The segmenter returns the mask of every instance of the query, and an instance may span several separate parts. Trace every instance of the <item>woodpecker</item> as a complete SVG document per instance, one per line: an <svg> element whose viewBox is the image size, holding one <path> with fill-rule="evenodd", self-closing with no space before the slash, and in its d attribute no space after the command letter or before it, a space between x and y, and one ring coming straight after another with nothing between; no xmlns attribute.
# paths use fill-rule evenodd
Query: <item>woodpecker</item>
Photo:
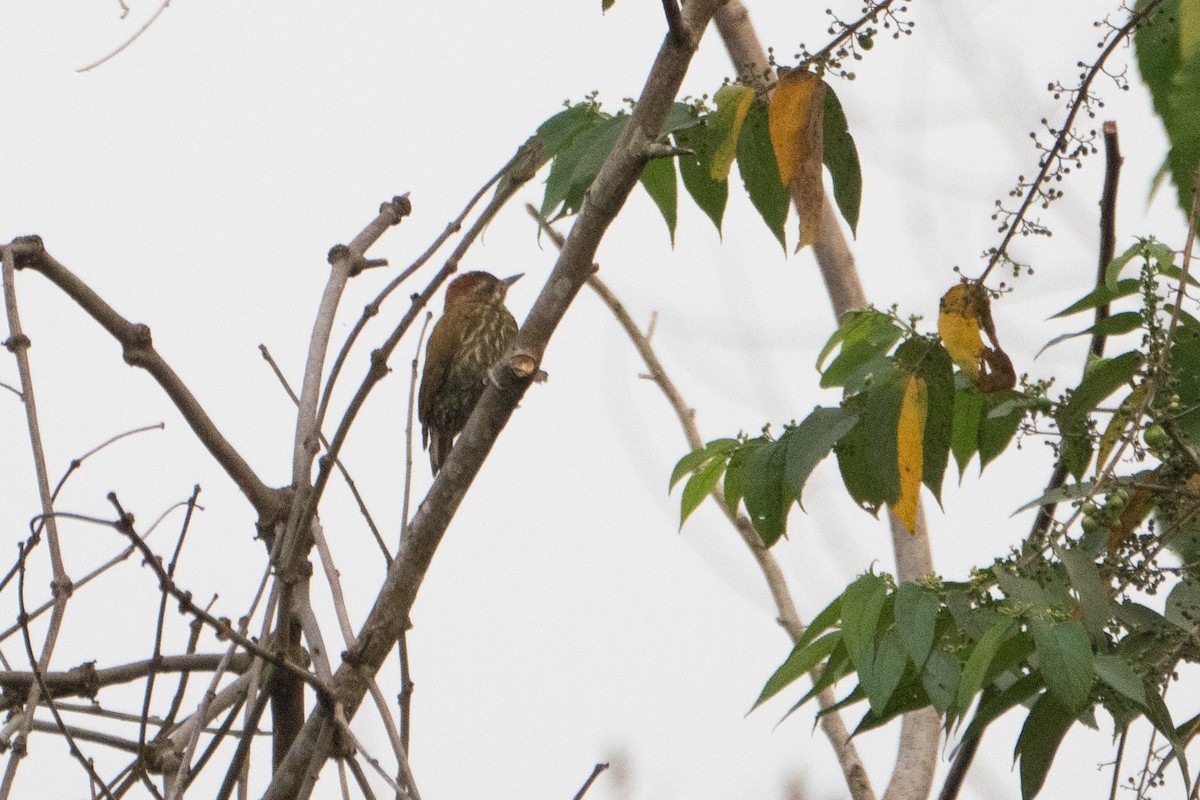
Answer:
<svg viewBox="0 0 1200 800"><path fill-rule="evenodd" d="M422 446L429 450L432 471L435 476L445 461L456 437L462 430L484 390L490 369L508 349L518 330L517 322L505 305L506 291L523 275L519 274L502 280L486 272L474 271L458 276L447 288L443 315L434 327L427 344L418 405L418 418L422 425Z"/></svg>

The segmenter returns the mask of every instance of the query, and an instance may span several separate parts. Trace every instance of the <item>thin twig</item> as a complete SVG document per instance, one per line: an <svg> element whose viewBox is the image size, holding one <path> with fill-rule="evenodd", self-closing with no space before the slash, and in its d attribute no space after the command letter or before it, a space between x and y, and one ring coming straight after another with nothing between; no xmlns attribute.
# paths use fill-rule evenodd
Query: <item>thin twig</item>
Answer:
<svg viewBox="0 0 1200 800"><path fill-rule="evenodd" d="M48 671L51 658L60 631L72 587L63 562L38 417L28 353L30 340L23 332L20 322L15 285L16 254L11 244L1 253L4 300L10 335L5 344L16 358L40 501L50 555L53 576L51 586L54 605L40 656L36 659L35 670L38 674ZM0 800L6 800L10 795L18 766L26 751L28 735L39 700L41 686L39 681L30 687L22 729L0 785ZM18 582L23 583L24 561ZM22 620L26 619L22 605Z"/></svg>
<svg viewBox="0 0 1200 800"><path fill-rule="evenodd" d="M98 60L86 66L77 69L78 73L86 72L99 66L105 63L120 53L128 47L135 41L154 23L170 4L171 0L163 0L162 4L138 30L123 43L114 50L109 53ZM129 13L127 8L124 13Z"/></svg>
<svg viewBox="0 0 1200 800"><path fill-rule="evenodd" d="M602 772L610 767L609 763L604 762L595 764L592 772L574 797L574 800L581 800L591 786Z"/></svg>
<svg viewBox="0 0 1200 800"><path fill-rule="evenodd" d="M198 483L187 503L187 509L174 552L167 568L167 576L173 579L192 516L200 490ZM150 660L152 664L157 664L162 657L162 642L168 595L165 586L160 588L160 600L156 624L152 656ZM155 670L152 668L147 675L144 694L142 712L143 721L149 716L155 681ZM138 745L140 750L145 750L147 726L144 721L139 727Z"/></svg>
<svg viewBox="0 0 1200 800"><path fill-rule="evenodd" d="M588 286L594 290L617 320L642 358L651 379L660 389L678 418L689 446L694 451L705 445L695 422L693 409L686 403L666 372L649 342L618 298L595 274L588 278ZM717 486L710 496L736 530L760 568L776 606L779 621L794 644L804 633L804 625L791 597L785 575L747 516L731 512L725 500L723 488ZM851 774L856 776L856 797L871 797L869 782L865 783L866 771L839 713L830 711L821 717L822 726L850 780ZM527 205L527 210L556 245L561 247L564 239L535 208ZM831 689L827 689L818 695L818 703L823 710L828 710L838 702ZM815 683L820 677L819 670L812 675Z"/></svg>
<svg viewBox="0 0 1200 800"><path fill-rule="evenodd" d="M165 430L165 425L162 421L156 424L139 427L113 436L80 456L72 459L67 470L60 479L51 497L56 499L70 476L81 467L84 462L92 456L109 446L127 437L153 430Z"/></svg>
<svg viewBox="0 0 1200 800"><path fill-rule="evenodd" d="M403 547L409 521L413 467L413 446L414 436L413 421L417 387L419 356L433 314L427 311L420 332L411 368L405 431L405 471L401 526L398 548ZM406 634L412 625L406 620L399 635L397 644L400 684L401 688L397 698L400 717L399 724L400 744L404 753L408 753L411 734L411 708L414 685L412 680Z"/></svg>
<svg viewBox="0 0 1200 800"><path fill-rule="evenodd" d="M131 544L107 562L73 583L73 590L77 591L114 566L128 559L136 549ZM161 514L159 518L149 527L143 537L147 541L165 517L176 508L181 507L184 503L176 503ZM53 607L53 600L45 602L29 614L30 621L36 619L47 610ZM0 632L0 643L8 638L19 630L19 625L15 624ZM4 587L15 572L10 572L0 583L0 590ZM110 521L95 519L87 519L98 524L108 525ZM55 516L71 518L75 516L56 511ZM40 526L35 529L40 531Z"/></svg>
<svg viewBox="0 0 1200 800"><path fill-rule="evenodd" d="M35 656L31 634L26 623L22 628L23 640L28 660L34 675L37 687L40 691L35 693L31 688L31 695L41 694L67 744L70 754L81 764L91 780L92 791L97 785L107 794L104 782L95 771L90 760L85 757L72 736L60 714L42 679L44 668L45 652L41 658ZM18 558L21 565L18 580L18 611L20 620L27 620L24 599L26 570L25 566L26 550L23 545L18 545ZM24 738L32 725L36 699L27 707L28 722L22 734ZM6 793L12 788L10 783L6 788Z"/></svg>
<svg viewBox="0 0 1200 800"><path fill-rule="evenodd" d="M1113 766L1113 776L1110 789L1109 800L1116 800L1117 795L1120 784L1120 770L1122 762L1128 734L1128 723L1122 730L1119 739L1118 747Z"/></svg>
<svg viewBox="0 0 1200 800"><path fill-rule="evenodd" d="M360 512L366 522L383 554L386 561L390 564L391 556L355 482L340 459L335 461L335 465L338 469L357 504ZM298 406L300 402L275 360L265 345L260 344L259 349L264 359L271 368L290 399ZM319 440L324 448L328 450L329 442L322 432L318 432Z"/></svg>
<svg viewBox="0 0 1200 800"><path fill-rule="evenodd" d="M310 673L269 651L233 628L228 621L219 620L193 602L191 593L181 590L163 568L160 561L133 527L131 516L122 509L114 493L110 492L107 497L118 511L118 520L105 523L125 535L143 555L145 564L154 572L160 582L179 603L182 610L204 622L220 636L229 639L246 650L279 668L293 674L312 686L320 694L325 694L327 689Z"/></svg>
<svg viewBox="0 0 1200 800"><path fill-rule="evenodd" d="M1085 103L1091 83L1101 73L1108 58L1125 40L1145 18L1156 11L1162 0L1152 0L1131 15L1127 23L1115 32L1092 65L1088 67L1078 88L1075 100L1070 104L1067 115L1061 125L1051 149L1039 159L1039 171L1029 186L1015 215L1007 221L1007 228L999 246L992 250L988 264L976 281L982 284L1007 252L1009 245L1021 226L1041 187L1054 167L1057 157L1064 149L1070 139L1075 118Z"/></svg>
<svg viewBox="0 0 1200 800"><path fill-rule="evenodd" d="M288 655L299 650L302 626L297 624L295 613L307 607L307 574L299 569L299 562L311 549L311 525L317 506L309 502L312 491L312 463L319 450L320 419L319 410L322 379L332 329L343 292L350 279L359 274L367 252L389 228L397 225L412 213L412 205L406 193L381 205L375 218L347 245L336 245L328 254L330 272L314 321L300 389L293 444L291 497L280 561L276 564L280 580L280 597L273 636L282 652ZM275 757L280 759L304 721L303 692L295 674L279 672L272 685L272 729L275 734ZM311 623L302 628L317 667L326 667L320 641L320 628L311 617ZM322 474L327 476L328 460L336 460L336 453L322 462Z"/></svg>

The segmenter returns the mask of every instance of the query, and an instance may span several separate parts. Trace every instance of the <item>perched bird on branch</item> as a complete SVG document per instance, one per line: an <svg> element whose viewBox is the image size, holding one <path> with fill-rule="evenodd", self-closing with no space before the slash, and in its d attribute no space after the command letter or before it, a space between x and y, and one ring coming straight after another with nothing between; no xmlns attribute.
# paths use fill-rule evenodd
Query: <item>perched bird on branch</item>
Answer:
<svg viewBox="0 0 1200 800"><path fill-rule="evenodd" d="M484 390L490 369L508 349L518 330L517 322L505 305L506 292L521 274L501 280L487 272L475 271L458 276L446 289L444 314L436 324L428 341L418 403L418 417L422 425L422 445L429 450L432 471L435 476L447 458L456 436L460 433Z"/></svg>

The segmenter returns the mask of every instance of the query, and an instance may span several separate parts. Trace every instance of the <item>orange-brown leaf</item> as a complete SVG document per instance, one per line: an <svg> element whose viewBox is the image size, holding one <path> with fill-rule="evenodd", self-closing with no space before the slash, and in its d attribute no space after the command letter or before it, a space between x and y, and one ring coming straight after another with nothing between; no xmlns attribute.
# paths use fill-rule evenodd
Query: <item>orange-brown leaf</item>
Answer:
<svg viewBox="0 0 1200 800"><path fill-rule="evenodd" d="M910 533L915 533L917 509L924 464L923 444L928 405L928 393L925 380L914 374L909 377L902 402L897 429L897 445L900 491L899 499L892 507L892 511L901 521Z"/></svg>
<svg viewBox="0 0 1200 800"><path fill-rule="evenodd" d="M771 97L769 109L769 132L782 183L791 187L800 222L800 232L797 250L816 241L824 202L823 173L823 118L825 85L816 74L803 70L794 70L781 78Z"/></svg>

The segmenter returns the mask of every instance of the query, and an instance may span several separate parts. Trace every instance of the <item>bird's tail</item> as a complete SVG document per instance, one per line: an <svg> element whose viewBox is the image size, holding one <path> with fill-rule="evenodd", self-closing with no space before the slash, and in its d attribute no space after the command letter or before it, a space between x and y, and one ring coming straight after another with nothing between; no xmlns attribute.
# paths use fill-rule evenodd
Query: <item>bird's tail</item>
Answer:
<svg viewBox="0 0 1200 800"><path fill-rule="evenodd" d="M429 448L430 462L433 475L436 476L448 456L453 445L454 435L450 433L434 429L429 432Z"/></svg>

